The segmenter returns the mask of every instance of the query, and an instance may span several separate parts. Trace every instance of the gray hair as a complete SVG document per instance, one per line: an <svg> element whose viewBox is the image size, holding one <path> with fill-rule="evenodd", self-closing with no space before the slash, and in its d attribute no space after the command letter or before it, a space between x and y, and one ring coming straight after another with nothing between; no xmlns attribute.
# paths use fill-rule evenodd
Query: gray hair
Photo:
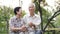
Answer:
<svg viewBox="0 0 60 34"><path fill-rule="evenodd" d="M35 4L34 3L30 3L29 6L32 5L35 7Z"/></svg>

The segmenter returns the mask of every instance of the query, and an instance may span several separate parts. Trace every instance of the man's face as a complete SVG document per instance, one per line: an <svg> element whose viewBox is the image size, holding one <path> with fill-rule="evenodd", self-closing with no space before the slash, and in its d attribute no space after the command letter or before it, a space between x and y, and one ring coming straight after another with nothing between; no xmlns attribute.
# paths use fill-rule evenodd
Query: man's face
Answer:
<svg viewBox="0 0 60 34"><path fill-rule="evenodd" d="M20 10L17 12L17 15L22 16L22 9L18 9Z"/></svg>
<svg viewBox="0 0 60 34"><path fill-rule="evenodd" d="M35 8L34 5L31 4L29 7L29 11L30 13L34 13Z"/></svg>

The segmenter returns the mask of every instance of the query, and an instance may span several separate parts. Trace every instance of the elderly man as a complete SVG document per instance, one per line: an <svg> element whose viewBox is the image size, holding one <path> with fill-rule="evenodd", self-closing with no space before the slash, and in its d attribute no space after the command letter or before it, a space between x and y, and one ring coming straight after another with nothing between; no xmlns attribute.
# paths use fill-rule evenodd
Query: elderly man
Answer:
<svg viewBox="0 0 60 34"><path fill-rule="evenodd" d="M14 7L14 12L15 16L12 17L9 21L9 34L25 34L26 29L27 30L25 26L25 24L22 18L21 19L22 13L21 7L16 7L15 9Z"/></svg>
<svg viewBox="0 0 60 34"><path fill-rule="evenodd" d="M29 14L25 15L23 19L24 19L25 22L28 27L28 30L29 34L40 34L39 28L41 27L39 26L41 22L41 17L40 19L39 15L35 14L35 5L36 4L32 3L30 4L29 5Z"/></svg>

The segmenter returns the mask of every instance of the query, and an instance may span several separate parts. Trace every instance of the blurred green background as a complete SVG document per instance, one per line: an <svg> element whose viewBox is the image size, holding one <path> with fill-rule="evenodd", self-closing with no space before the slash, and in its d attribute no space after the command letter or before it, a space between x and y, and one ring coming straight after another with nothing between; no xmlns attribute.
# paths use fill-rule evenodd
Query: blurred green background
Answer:
<svg viewBox="0 0 60 34"><path fill-rule="evenodd" d="M9 19L13 16L14 16L13 8L11 7L4 6L0 6L0 34L8 34L9 30ZM57 10L50 8L52 9L52 13L49 9L48 11L48 7L47 10L43 7L48 6L49 7L48 3L44 2L46 1L44 0L41 1L42 5L41 8L42 12L42 16L43 20L42 18L43 22L43 29L45 27L48 22L48 19L57 11L58 11L60 5L57 6L56 9ZM58 28L56 29L60 28L60 15L58 15L58 16L54 18L51 22L55 27L56 28ZM31 2L34 2L36 6L36 8L35 13L39 15L38 12L38 10L39 6L38 8L39 3L38 0L34 0ZM22 10L22 17L26 14L25 10ZM50 23L47 28L53 28ZM60 33L57 29L55 33L56 34L60 34ZM52 34L52 32L51 32L44 32L44 34L49 34L47 33ZM58 4L60 3L56 3Z"/></svg>

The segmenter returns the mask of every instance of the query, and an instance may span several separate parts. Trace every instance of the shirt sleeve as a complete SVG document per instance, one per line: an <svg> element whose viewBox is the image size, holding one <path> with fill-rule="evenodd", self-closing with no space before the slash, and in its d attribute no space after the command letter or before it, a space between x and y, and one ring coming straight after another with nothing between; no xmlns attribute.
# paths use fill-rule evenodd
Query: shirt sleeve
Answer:
<svg viewBox="0 0 60 34"><path fill-rule="evenodd" d="M9 28L14 27L14 23L13 19L10 19L9 22Z"/></svg>
<svg viewBox="0 0 60 34"><path fill-rule="evenodd" d="M38 15L35 19L35 21L33 21L35 25L40 25L41 21L40 15L39 17Z"/></svg>
<svg viewBox="0 0 60 34"><path fill-rule="evenodd" d="M27 21L26 18L26 14L23 18L23 20L26 24Z"/></svg>

